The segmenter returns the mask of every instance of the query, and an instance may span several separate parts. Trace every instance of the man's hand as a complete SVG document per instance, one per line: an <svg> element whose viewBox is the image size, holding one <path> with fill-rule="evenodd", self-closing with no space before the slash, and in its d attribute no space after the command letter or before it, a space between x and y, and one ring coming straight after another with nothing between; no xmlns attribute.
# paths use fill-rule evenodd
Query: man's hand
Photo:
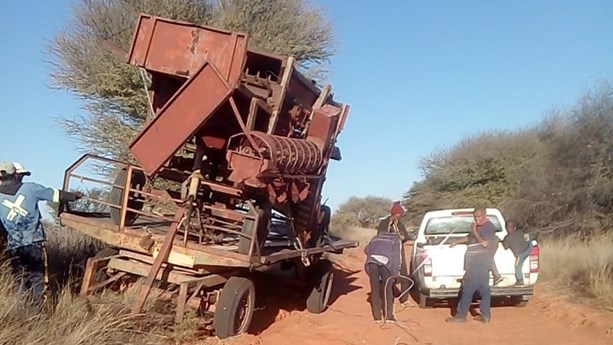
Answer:
<svg viewBox="0 0 613 345"><path fill-rule="evenodd" d="M488 243L488 242L484 240L485 241L481 241L479 244L483 247L487 247Z"/></svg>
<svg viewBox="0 0 613 345"><path fill-rule="evenodd" d="M453 242L451 243L450 243L449 247L452 248L456 246L458 244L454 242Z"/></svg>

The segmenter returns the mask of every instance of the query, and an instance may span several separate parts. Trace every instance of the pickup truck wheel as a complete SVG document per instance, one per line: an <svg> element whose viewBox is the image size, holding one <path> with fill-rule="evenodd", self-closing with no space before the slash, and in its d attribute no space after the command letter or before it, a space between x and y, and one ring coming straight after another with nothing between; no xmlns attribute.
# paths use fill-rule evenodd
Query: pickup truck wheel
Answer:
<svg viewBox="0 0 613 345"><path fill-rule="evenodd" d="M213 319L213 324L216 336L223 339L237 335L246 331L250 325L253 314L255 303L255 290L253 282L249 279L244 277L234 276L229 278L221 291L219 299L217 303Z"/></svg>
<svg viewBox="0 0 613 345"><path fill-rule="evenodd" d="M420 308L428 308L429 306L428 301L428 297L424 294L420 292L419 293L419 299L418 304Z"/></svg>
<svg viewBox="0 0 613 345"><path fill-rule="evenodd" d="M520 308L523 308L527 306L529 301L527 300L523 300L522 296L513 296L511 299L513 306Z"/></svg>

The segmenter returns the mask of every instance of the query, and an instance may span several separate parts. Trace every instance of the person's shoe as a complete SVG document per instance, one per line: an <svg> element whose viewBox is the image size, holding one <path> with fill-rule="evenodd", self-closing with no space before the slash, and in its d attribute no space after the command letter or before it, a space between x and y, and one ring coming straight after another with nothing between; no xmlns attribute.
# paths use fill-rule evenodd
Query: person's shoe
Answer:
<svg viewBox="0 0 613 345"><path fill-rule="evenodd" d="M503 277L499 276L499 277L494 279L493 285L495 286L500 283L504 280Z"/></svg>
<svg viewBox="0 0 613 345"><path fill-rule="evenodd" d="M383 321L380 319L376 319L374 320L376 324L382 324Z"/></svg>
<svg viewBox="0 0 613 345"><path fill-rule="evenodd" d="M393 316L389 318L387 318L385 319L385 323L397 323L397 321L395 317Z"/></svg>
<svg viewBox="0 0 613 345"><path fill-rule="evenodd" d="M479 321L483 323L489 323L491 321L490 318L485 317L482 315L478 315L473 318L474 320Z"/></svg>
<svg viewBox="0 0 613 345"><path fill-rule="evenodd" d="M513 285L517 287L521 287L525 286L523 281L518 281Z"/></svg>
<svg viewBox="0 0 613 345"><path fill-rule="evenodd" d="M459 323L466 322L466 318L450 317L449 317L445 319L446 322L451 323Z"/></svg>

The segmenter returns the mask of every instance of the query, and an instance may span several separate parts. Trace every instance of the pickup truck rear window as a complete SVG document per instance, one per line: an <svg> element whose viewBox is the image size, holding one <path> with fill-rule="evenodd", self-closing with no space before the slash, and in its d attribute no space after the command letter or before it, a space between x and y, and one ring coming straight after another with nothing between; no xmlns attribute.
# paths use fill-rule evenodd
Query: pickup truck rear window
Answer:
<svg viewBox="0 0 613 345"><path fill-rule="evenodd" d="M474 222L472 215L468 216L457 216L439 217L430 219L426 225L424 233L426 235L447 235L451 233L456 234L468 234L471 230L472 225ZM492 215L488 215L488 219L492 222L495 227L497 232L502 232L502 227L498 217Z"/></svg>

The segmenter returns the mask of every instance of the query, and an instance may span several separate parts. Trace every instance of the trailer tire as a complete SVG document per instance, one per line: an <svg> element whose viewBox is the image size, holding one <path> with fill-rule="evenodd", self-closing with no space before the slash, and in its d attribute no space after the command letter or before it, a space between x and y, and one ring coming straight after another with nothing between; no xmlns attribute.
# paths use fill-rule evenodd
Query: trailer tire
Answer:
<svg viewBox="0 0 613 345"><path fill-rule="evenodd" d="M260 220L257 231L258 244L261 249L264 245L268 236L270 227L269 228L271 212L263 208L257 207L256 211L258 214ZM239 240L238 249L239 254L248 254L250 247L251 239L246 237L240 236ZM246 235L251 236L255 227L255 221L252 219L245 220L241 229L241 233Z"/></svg>
<svg viewBox="0 0 613 345"><path fill-rule="evenodd" d="M322 235L328 231L329 226L331 218L331 210L329 206L325 205L321 205L320 212L324 213L323 214L321 220L317 224L314 231L312 231L311 236L308 243L310 247L317 247L320 243Z"/></svg>
<svg viewBox="0 0 613 345"><path fill-rule="evenodd" d="M307 298L306 303L307 310L312 313L317 314L321 313L327 309L330 296L333 284L334 276L331 262L327 260L322 260L313 267L311 274L311 284L309 284L311 290Z"/></svg>
<svg viewBox="0 0 613 345"><path fill-rule="evenodd" d="M118 250L112 247L104 247L96 253L93 257L94 259L104 258L112 256L119 254ZM95 274L95 282L98 283L110 278L106 272L104 268L99 269Z"/></svg>
<svg viewBox="0 0 613 345"><path fill-rule="evenodd" d="M221 339L223 339L240 334L246 331L250 325L253 314L255 303L255 289L253 283L249 278L234 276L229 278L221 291L219 299L215 307L215 311L213 319L213 324L216 336ZM241 319L237 325L237 317Z"/></svg>
<svg viewBox="0 0 613 345"><path fill-rule="evenodd" d="M146 178L143 171L133 170L131 180L131 188L142 190L146 182ZM111 204L122 206L123 201L124 190L120 188L113 187L110 193L109 200ZM144 199L141 197L137 197L137 193L133 192L130 194L127 206L132 209L142 210L144 203ZM115 225L119 225L121 221L121 209L119 208L111 207L109 211L111 219ZM127 169L124 168L119 171L113 184L123 186L126 184L127 176ZM126 213L125 225L132 225L137 218L139 214L128 210Z"/></svg>

